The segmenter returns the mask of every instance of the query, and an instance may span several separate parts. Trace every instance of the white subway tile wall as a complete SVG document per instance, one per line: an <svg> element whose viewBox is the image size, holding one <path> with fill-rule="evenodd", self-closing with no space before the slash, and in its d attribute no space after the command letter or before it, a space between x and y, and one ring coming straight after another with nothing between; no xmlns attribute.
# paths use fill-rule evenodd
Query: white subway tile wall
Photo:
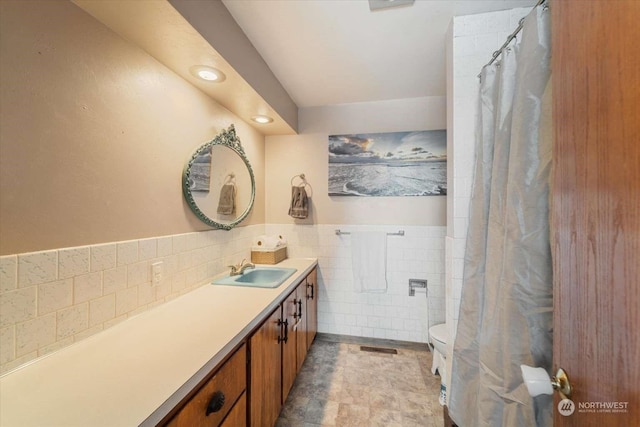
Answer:
<svg viewBox="0 0 640 427"><path fill-rule="evenodd" d="M370 226L331 224L313 225L278 224L266 224L266 234L282 234L288 241L288 253L290 257L317 257L319 262L318 277L319 293L318 306L318 331L326 333L427 343L429 325L443 323L445 318L444 261L444 240L446 226L408 226L398 225ZM387 276L388 288L386 294L358 293L354 291L351 264L351 239L349 235L336 236L335 229L346 231L381 231L391 233L404 230L405 236L387 236ZM414 296L409 296L409 279L426 279L428 283L428 297L419 288Z"/></svg>
<svg viewBox="0 0 640 427"><path fill-rule="evenodd" d="M191 290L225 269L227 265L240 262L244 258L250 259L250 249L253 238L264 233L264 224L237 228L230 231L214 230L154 238L13 255L0 257L0 373L5 373L48 353L55 351L110 327L129 317L154 307ZM163 261L162 282L154 287L151 282L151 263Z"/></svg>

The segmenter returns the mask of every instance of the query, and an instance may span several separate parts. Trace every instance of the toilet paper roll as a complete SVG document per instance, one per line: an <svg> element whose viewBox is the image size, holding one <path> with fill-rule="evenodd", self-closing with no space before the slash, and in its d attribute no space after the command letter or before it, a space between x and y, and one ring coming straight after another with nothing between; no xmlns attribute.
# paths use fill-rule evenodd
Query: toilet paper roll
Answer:
<svg viewBox="0 0 640 427"><path fill-rule="evenodd" d="M253 239L252 245L255 247L263 247L264 244L267 237L266 235L261 235Z"/></svg>
<svg viewBox="0 0 640 427"><path fill-rule="evenodd" d="M254 247L264 249L273 249L287 244L287 241L285 237L281 235L261 235L253 240L252 245Z"/></svg>
<svg viewBox="0 0 640 427"><path fill-rule="evenodd" d="M264 249L274 249L283 244L279 236L275 235L268 236L266 235L261 235L253 242L253 246L258 247Z"/></svg>
<svg viewBox="0 0 640 427"><path fill-rule="evenodd" d="M544 368L532 367L525 365L520 365L524 382L528 390L529 393L533 398L541 394L545 394L549 395L553 394L553 388L551 384L550 376Z"/></svg>

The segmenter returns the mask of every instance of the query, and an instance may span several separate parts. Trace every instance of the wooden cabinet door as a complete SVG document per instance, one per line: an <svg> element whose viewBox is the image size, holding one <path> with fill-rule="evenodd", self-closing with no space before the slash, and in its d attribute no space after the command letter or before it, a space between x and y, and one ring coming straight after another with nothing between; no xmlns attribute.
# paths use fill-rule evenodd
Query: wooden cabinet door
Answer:
<svg viewBox="0 0 640 427"><path fill-rule="evenodd" d="M283 316L284 322L283 329L287 328L285 335L288 339L282 345L282 403L284 403L293 384L297 373L296 344L296 338L295 327L297 327L298 310L297 297L297 290L296 288L282 304Z"/></svg>
<svg viewBox="0 0 640 427"><path fill-rule="evenodd" d="M298 311L297 324L295 328L296 342L296 358L297 362L296 367L296 373L299 372L306 357L307 353L307 332L308 320L307 318L306 279L297 287L296 294L297 292L297 299Z"/></svg>
<svg viewBox="0 0 640 427"><path fill-rule="evenodd" d="M262 327L255 332L250 339L250 393L249 397L250 413L250 425L256 427L273 426L277 420L281 407L281 369L282 357L280 339L282 330L281 325L282 320L281 307L277 308L265 322Z"/></svg>
<svg viewBox="0 0 640 427"><path fill-rule="evenodd" d="M308 350L316 337L317 328L318 297L317 276L317 268L314 268L309 274L306 279L306 290L307 310L306 314L307 318L306 337L306 344Z"/></svg>

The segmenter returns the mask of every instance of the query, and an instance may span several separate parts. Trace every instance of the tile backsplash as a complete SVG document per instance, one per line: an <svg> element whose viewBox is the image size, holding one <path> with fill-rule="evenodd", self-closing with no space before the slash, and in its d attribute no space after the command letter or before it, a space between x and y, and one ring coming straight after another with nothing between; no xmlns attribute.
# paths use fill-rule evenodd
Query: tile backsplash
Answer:
<svg viewBox="0 0 640 427"><path fill-rule="evenodd" d="M319 332L419 342L427 342L429 325L443 323L445 317L444 266L444 238L447 227L262 224L236 228L230 231L215 230L14 255L0 257L0 373L6 373L32 360L72 344L110 327L128 318L192 290L211 277L223 271L228 266L249 257L253 239L262 234L283 234L288 240L288 257L318 257L319 309ZM356 293L353 288L350 237L334 234L338 228L344 231L371 230L390 232L405 231L405 236L389 236L387 242L387 271L388 289L386 294ZM413 297L408 296L408 279L428 279L428 298L419 289ZM162 281L152 285L151 264L163 261Z"/></svg>
<svg viewBox="0 0 640 427"><path fill-rule="evenodd" d="M264 224L233 229L229 231L215 230L144 239L5 256L0 257L0 373L4 373L32 360L92 335L128 318L192 290L208 278L223 271L225 266L249 258L252 238L264 233ZM163 273L160 283L152 285L151 263L163 262Z"/></svg>

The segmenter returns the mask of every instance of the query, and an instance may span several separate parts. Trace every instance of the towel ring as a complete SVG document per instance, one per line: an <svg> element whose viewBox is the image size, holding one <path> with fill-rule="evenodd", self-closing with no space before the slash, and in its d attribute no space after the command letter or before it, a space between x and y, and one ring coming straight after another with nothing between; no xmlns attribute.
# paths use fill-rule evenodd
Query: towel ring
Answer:
<svg viewBox="0 0 640 427"><path fill-rule="evenodd" d="M294 181L296 178L300 178L301 182L301 183L296 186L303 187L308 187L310 191L309 197L312 196L313 192L313 188L312 187L307 181L304 173L302 173L292 177L290 182L293 187L294 185Z"/></svg>
<svg viewBox="0 0 640 427"><path fill-rule="evenodd" d="M300 174L299 174L292 177L290 182L293 187L293 183L296 178L300 178L302 182L300 185L301 186L307 184L306 178L304 173Z"/></svg>
<svg viewBox="0 0 640 427"><path fill-rule="evenodd" d="M224 183L228 183L232 182L235 183L235 173L232 172L226 175Z"/></svg>

